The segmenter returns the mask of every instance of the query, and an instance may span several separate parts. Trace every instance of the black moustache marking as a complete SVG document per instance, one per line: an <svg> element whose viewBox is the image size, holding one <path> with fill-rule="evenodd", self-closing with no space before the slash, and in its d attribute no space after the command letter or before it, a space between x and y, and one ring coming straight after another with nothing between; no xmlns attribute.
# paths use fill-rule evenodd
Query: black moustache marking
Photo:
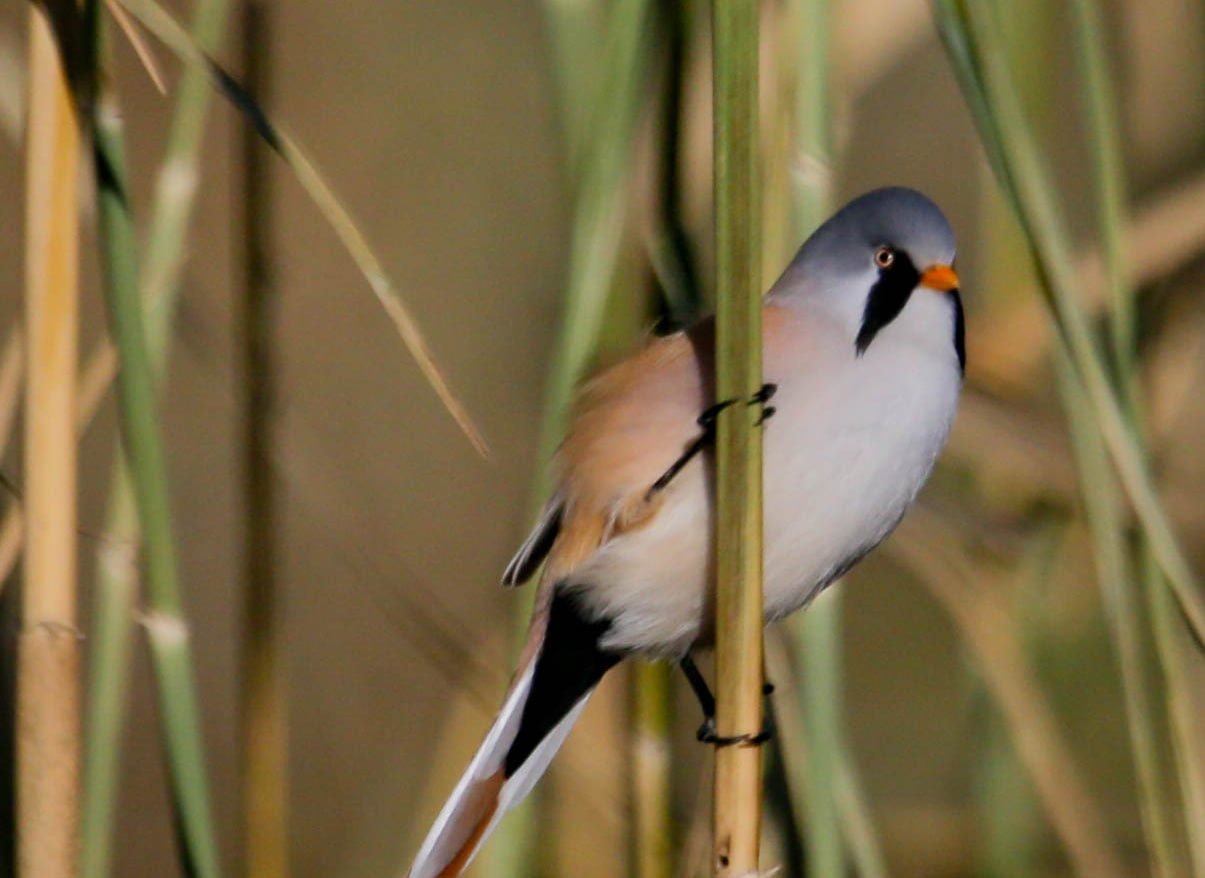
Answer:
<svg viewBox="0 0 1205 878"><path fill-rule="evenodd" d="M955 289L948 292L953 302L955 315L954 334L954 344L960 367L960 373L965 375L966 360L965 339L965 324L963 308L959 291Z"/></svg>
<svg viewBox="0 0 1205 878"><path fill-rule="evenodd" d="M906 253L897 251L895 260L889 268L881 270L868 298L861 326L855 342L857 355L861 356L881 330L899 316L919 282L921 275ZM965 319L959 291L955 289L945 293L953 302L954 314L953 342L961 373L965 374L966 355L965 348Z"/></svg>
<svg viewBox="0 0 1205 878"><path fill-rule="evenodd" d="M871 289L864 312L861 326L855 342L855 347L858 357L863 354L880 331L898 317L920 280L920 274L906 253L897 250L895 258L890 267L880 270L878 279Z"/></svg>

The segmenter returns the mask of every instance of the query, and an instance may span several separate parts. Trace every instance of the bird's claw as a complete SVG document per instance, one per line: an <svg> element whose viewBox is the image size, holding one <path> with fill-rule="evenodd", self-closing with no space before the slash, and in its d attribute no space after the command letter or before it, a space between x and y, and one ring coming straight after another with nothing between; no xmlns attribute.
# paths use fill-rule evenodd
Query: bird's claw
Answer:
<svg viewBox="0 0 1205 878"><path fill-rule="evenodd" d="M717 732L714 717L707 717L696 733L696 737L699 742L719 747L738 746L758 746L770 740L773 735L768 727L756 734L745 734L729 736L720 736Z"/></svg>
<svg viewBox="0 0 1205 878"><path fill-rule="evenodd" d="M755 424L759 426L776 413L776 408L765 404L777 393L777 385L772 383L764 383L759 390L748 399L747 406L760 405L763 411ZM705 432L710 433L714 430L719 413L735 404L738 400L734 398L720 401L706 409L697 419L697 423Z"/></svg>
<svg viewBox="0 0 1205 878"><path fill-rule="evenodd" d="M749 405L759 405L763 408L758 419L755 423L755 426L761 426L771 417L776 413L776 408L765 404L777 393L777 385L772 383L764 383L757 393L750 398Z"/></svg>

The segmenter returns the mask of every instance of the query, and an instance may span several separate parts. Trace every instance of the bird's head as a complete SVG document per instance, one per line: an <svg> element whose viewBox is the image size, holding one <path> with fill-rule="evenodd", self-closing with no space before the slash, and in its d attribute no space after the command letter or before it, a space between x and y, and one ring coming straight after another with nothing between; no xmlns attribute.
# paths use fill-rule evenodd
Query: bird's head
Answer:
<svg viewBox="0 0 1205 878"><path fill-rule="evenodd" d="M805 297L810 306L818 306L846 328L856 355L862 356L883 332L926 343L949 345L952 335L959 362L963 362L961 305L958 296L959 279L954 269L955 241L951 227L939 208L923 194L904 187L877 189L851 201L826 222L804 244L771 293L778 298Z"/></svg>

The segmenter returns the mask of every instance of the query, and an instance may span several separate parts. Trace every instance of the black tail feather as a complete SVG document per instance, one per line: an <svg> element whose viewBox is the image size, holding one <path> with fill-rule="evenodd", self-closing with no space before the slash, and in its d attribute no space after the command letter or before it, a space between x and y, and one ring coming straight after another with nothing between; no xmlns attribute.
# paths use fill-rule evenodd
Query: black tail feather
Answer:
<svg viewBox="0 0 1205 878"><path fill-rule="evenodd" d="M511 777L523 764L549 732L559 723L581 698L592 690L606 673L624 657L621 653L604 650L598 645L612 623L608 620L591 620L583 613L576 595L559 585L553 597L545 637L533 675L531 690L524 708L518 732L506 756L504 770L506 776Z"/></svg>

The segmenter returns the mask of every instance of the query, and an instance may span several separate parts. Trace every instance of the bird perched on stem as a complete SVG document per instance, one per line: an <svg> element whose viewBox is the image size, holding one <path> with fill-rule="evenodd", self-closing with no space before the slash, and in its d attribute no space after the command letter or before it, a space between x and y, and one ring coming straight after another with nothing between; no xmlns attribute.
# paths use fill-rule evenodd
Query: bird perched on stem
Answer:
<svg viewBox="0 0 1205 878"><path fill-rule="evenodd" d="M707 460L717 410L732 404L761 405L764 434L764 606L767 623L800 609L890 534L915 499L945 442L955 413L965 364L963 313L959 296L953 232L940 210L922 194L900 187L873 191L847 204L808 239L765 298L762 312L764 389L751 400L714 400L713 320L659 340L584 384L570 429L555 458L556 487L532 532L504 572L504 585L520 585L544 564L527 641L501 711L419 850L409 878L451 878L462 872L502 815L524 797L547 768L603 674L629 655L679 661L705 712L699 739L727 745L713 733L714 701L690 654L713 638L712 469Z"/></svg>

